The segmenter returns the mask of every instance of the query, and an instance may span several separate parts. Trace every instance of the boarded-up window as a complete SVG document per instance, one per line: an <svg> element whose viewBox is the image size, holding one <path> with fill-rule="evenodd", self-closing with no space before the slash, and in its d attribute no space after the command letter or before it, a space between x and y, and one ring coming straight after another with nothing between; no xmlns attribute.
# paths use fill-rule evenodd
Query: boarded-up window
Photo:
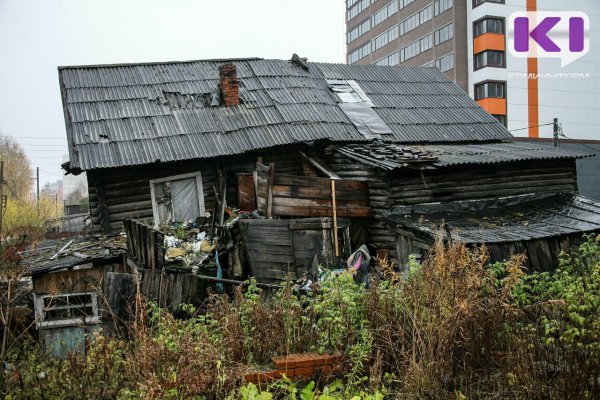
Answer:
<svg viewBox="0 0 600 400"><path fill-rule="evenodd" d="M154 221L156 225L167 224L173 222L193 221L205 213L203 196L202 181L200 172L152 180L150 181Z"/></svg>

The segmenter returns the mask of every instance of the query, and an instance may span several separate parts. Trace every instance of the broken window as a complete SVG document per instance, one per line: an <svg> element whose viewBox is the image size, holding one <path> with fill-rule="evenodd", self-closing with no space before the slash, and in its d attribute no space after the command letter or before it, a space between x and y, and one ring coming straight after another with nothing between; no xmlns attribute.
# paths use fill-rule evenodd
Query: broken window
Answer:
<svg viewBox="0 0 600 400"><path fill-rule="evenodd" d="M193 221L205 213L203 196L202 181L200 172L152 180L150 182L154 221L155 225L167 224L175 222Z"/></svg>
<svg viewBox="0 0 600 400"><path fill-rule="evenodd" d="M75 293L56 295L49 295L35 296L35 309L38 326L45 327L72 326L81 323L87 324L100 322L97 300L97 294L93 292L87 293Z"/></svg>

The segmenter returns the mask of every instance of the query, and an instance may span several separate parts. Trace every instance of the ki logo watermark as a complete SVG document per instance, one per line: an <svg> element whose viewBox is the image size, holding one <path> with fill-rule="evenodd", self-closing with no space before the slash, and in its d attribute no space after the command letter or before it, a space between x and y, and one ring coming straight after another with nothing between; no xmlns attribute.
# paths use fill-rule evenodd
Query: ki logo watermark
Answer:
<svg viewBox="0 0 600 400"><path fill-rule="evenodd" d="M590 20L587 14L577 11L544 11L542 12L515 12L510 16L508 24L508 36L509 50L514 57L521 58L559 58L563 67L586 55L590 50Z"/></svg>

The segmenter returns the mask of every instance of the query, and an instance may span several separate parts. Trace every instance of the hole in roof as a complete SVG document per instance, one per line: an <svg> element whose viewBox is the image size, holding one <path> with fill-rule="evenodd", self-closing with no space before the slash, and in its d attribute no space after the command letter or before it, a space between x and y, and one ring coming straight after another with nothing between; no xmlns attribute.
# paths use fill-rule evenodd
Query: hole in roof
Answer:
<svg viewBox="0 0 600 400"><path fill-rule="evenodd" d="M360 86L355 80L327 80L328 87L336 94L342 103L367 103L371 107L373 107L373 104L371 100Z"/></svg>
<svg viewBox="0 0 600 400"><path fill-rule="evenodd" d="M218 96L214 93L191 93L171 92L163 91L163 96L157 100L168 107L171 111L197 109L205 108L213 106L214 101L216 97L218 103Z"/></svg>

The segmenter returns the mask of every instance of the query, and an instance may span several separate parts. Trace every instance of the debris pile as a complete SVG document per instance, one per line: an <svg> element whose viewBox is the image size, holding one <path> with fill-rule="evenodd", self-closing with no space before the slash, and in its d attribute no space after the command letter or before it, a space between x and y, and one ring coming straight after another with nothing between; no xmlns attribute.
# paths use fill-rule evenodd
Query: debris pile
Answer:
<svg viewBox="0 0 600 400"><path fill-rule="evenodd" d="M238 225L239 219L260 219L265 218L256 211L248 212L235 209L225 208L225 214L229 217L222 226L213 227L207 223L208 218L200 218L194 221L175 222L159 226L159 230L164 233L165 264L167 269L181 270L188 271L194 274L207 274L222 277L222 271L219 257L229 257L229 251L234 249L233 254L240 254L235 251L240 239ZM229 276L242 276L241 262L234 256L227 265L233 266Z"/></svg>
<svg viewBox="0 0 600 400"><path fill-rule="evenodd" d="M79 265L88 263L94 260L116 258L123 254L127 251L127 245L125 235L109 236L85 236L62 239L48 239L31 245L25 250L18 253L27 267L29 273L34 274L40 272L47 272L70 268Z"/></svg>

